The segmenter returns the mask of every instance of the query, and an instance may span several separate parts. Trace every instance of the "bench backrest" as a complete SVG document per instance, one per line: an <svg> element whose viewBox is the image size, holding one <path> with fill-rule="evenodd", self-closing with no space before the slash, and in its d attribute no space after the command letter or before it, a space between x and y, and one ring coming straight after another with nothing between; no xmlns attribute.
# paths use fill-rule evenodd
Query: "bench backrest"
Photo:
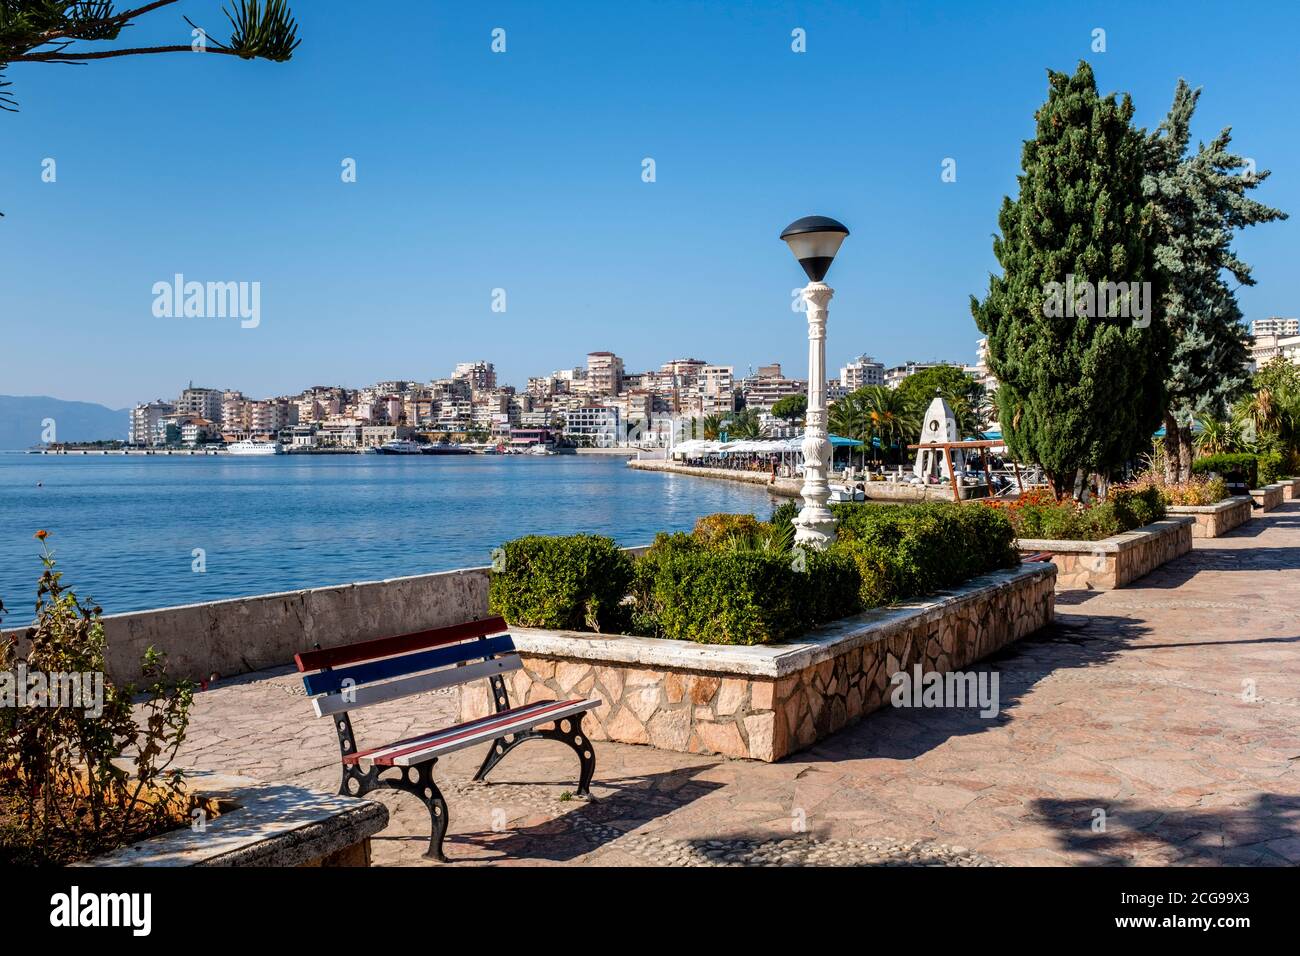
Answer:
<svg viewBox="0 0 1300 956"><path fill-rule="evenodd" d="M326 716L513 671L522 666L503 618L493 618L333 648L302 652L294 657L299 671L304 673L303 683L318 716Z"/></svg>

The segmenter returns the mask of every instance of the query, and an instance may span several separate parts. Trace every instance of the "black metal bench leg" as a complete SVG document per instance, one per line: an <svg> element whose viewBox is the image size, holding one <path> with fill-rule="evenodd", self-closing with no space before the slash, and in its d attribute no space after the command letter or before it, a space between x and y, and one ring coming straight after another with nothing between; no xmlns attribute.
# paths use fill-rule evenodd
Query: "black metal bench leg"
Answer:
<svg viewBox="0 0 1300 956"><path fill-rule="evenodd" d="M448 827L449 819L447 804L433 778L434 759L420 765L417 781L418 790L416 794L425 804L429 811L431 824L431 835L429 849L424 856L440 862L449 862L443 852L443 845Z"/></svg>
<svg viewBox="0 0 1300 956"><path fill-rule="evenodd" d="M551 739L562 743L574 750L580 760L580 773L576 796L591 799L590 784L594 776L595 768L594 747L582 727L582 719L586 713L581 713L563 719L550 728L543 730L532 729L514 734L510 739L498 738L494 742L473 780L480 781L510 752L521 743L530 739ZM560 725L567 722L571 725L568 732L563 731Z"/></svg>

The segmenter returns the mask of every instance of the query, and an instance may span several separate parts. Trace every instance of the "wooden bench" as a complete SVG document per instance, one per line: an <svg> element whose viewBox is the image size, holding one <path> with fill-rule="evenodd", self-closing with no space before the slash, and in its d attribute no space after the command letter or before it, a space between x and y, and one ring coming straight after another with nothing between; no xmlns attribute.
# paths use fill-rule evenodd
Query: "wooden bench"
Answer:
<svg viewBox="0 0 1300 956"><path fill-rule="evenodd" d="M434 780L432 770L440 756L490 741L492 745L473 780L481 780L516 746L529 739L554 739L572 748L579 756L580 770L576 795L587 799L595 765L593 745L582 729L583 714L601 703L593 699L535 702L511 708L503 675L523 667L502 617L494 618L349 645L300 653L294 657L317 715L332 718L341 751L342 769L341 795L359 796L384 787L414 794L427 806L431 819L431 838L427 856L446 863L442 847L448 824L447 805ZM360 750L357 746L350 715L353 710L479 679L489 680L496 713L483 718Z"/></svg>

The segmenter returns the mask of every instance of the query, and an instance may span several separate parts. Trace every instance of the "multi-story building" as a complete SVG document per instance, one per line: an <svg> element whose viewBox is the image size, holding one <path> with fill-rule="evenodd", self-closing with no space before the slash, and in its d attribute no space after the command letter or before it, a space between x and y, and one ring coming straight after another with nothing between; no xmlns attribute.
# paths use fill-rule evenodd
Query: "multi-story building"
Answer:
<svg viewBox="0 0 1300 956"><path fill-rule="evenodd" d="M1260 334L1252 337L1249 350L1249 369L1255 371L1276 357L1281 356L1294 364L1300 364L1300 336L1282 336L1271 334Z"/></svg>
<svg viewBox="0 0 1300 956"><path fill-rule="evenodd" d="M1253 320L1251 324L1251 334L1256 337L1267 335L1281 337L1287 337L1300 335L1300 318L1271 317L1260 320Z"/></svg>
<svg viewBox="0 0 1300 956"><path fill-rule="evenodd" d="M174 404L159 400L152 402L138 404L131 410L128 443L134 445L153 445L158 443L159 423L164 418L175 415L176 409Z"/></svg>
<svg viewBox="0 0 1300 956"><path fill-rule="evenodd" d="M840 368L839 384L850 391L867 386L883 386L885 370L883 363L876 361L872 356L862 355Z"/></svg>
<svg viewBox="0 0 1300 956"><path fill-rule="evenodd" d="M613 406L594 406L588 405L568 410L565 419L565 434L579 444L587 444L597 447L615 447L622 441L620 415L618 408Z"/></svg>
<svg viewBox="0 0 1300 956"><path fill-rule="evenodd" d="M210 422L219 422L222 416L223 391L218 389L196 388L192 384L183 390L180 397L175 404L177 413L200 418Z"/></svg>
<svg viewBox="0 0 1300 956"><path fill-rule="evenodd" d="M479 361L458 363L452 375L453 379L467 382L471 388L472 392L489 391L496 388L497 382L494 364L480 359Z"/></svg>
<svg viewBox="0 0 1300 956"><path fill-rule="evenodd" d="M623 360L612 352L604 351L588 353L586 379L588 394L596 396L614 396L623 390L624 368Z"/></svg>
<svg viewBox="0 0 1300 956"><path fill-rule="evenodd" d="M250 402L248 406L248 429L252 434L262 436L273 436L278 434L281 430L297 424L299 408L297 404L284 399Z"/></svg>
<svg viewBox="0 0 1300 956"><path fill-rule="evenodd" d="M789 379L784 376L779 362L769 365L761 366L753 376L745 379L739 385L746 407L768 412L781 399L791 395L807 395L807 383L801 380Z"/></svg>
<svg viewBox="0 0 1300 956"><path fill-rule="evenodd" d="M696 385L689 411L698 418L716 414L725 414L735 411L735 387L733 366L707 365L700 368L696 380Z"/></svg>

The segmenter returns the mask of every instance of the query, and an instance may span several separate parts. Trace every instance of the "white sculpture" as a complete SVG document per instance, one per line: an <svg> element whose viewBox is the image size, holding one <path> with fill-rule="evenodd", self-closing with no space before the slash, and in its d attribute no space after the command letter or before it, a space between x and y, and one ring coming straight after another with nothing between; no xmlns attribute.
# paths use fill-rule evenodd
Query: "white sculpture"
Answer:
<svg viewBox="0 0 1300 956"><path fill-rule="evenodd" d="M937 392L926 412L918 444L953 442L960 441L957 423L952 408ZM917 458L913 469L915 476L928 483L931 479L950 481L952 477L942 448L929 449L922 447L917 450ZM953 466L960 474L965 464L962 449L952 449L950 453Z"/></svg>

